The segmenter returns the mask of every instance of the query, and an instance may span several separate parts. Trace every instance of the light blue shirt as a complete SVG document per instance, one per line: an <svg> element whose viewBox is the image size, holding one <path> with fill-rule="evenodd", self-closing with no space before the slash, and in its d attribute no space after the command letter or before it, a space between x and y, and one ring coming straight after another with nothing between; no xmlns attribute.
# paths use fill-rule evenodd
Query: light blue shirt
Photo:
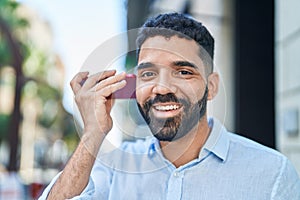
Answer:
<svg viewBox="0 0 300 200"><path fill-rule="evenodd" d="M298 175L291 163L287 158L275 150L268 148L248 139L229 132L216 120L210 119L209 123L212 128L210 135L199 154L198 158L184 165L177 168L171 163L163 157L157 140L153 137L144 141L128 142L124 143L121 148L113 152L106 154L100 155L97 159L90 177L90 181L81 195L72 199L80 199L141 200L145 199L162 200L190 200L194 199L209 200L279 200L300 200L300 180ZM59 175L48 185L40 199L46 199L49 192Z"/></svg>

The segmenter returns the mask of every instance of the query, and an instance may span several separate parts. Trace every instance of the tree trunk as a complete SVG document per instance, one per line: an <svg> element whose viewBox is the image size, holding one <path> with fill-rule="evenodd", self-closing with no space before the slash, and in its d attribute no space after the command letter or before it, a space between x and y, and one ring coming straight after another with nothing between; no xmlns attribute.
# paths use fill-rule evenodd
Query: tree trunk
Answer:
<svg viewBox="0 0 300 200"><path fill-rule="evenodd" d="M22 68L23 58L20 51L20 48L9 27L5 21L0 17L0 30L8 42L12 56L13 60L12 61L12 66L14 67L16 74L15 94L14 101L14 106L11 119L9 126L9 132L8 137L10 148L10 153L8 169L10 172L18 170L18 162L17 155L18 157L19 129L21 118L20 106L21 98L21 93L23 85L24 79Z"/></svg>

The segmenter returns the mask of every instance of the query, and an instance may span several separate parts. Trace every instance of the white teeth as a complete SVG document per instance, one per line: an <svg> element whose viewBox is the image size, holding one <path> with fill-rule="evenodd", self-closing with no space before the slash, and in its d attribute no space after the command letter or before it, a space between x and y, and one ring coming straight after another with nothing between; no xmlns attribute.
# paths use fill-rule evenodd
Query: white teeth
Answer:
<svg viewBox="0 0 300 200"><path fill-rule="evenodd" d="M160 106L155 106L156 111L157 110L166 111L171 110L175 110L179 108L179 106L177 105L170 105L164 106L158 105Z"/></svg>

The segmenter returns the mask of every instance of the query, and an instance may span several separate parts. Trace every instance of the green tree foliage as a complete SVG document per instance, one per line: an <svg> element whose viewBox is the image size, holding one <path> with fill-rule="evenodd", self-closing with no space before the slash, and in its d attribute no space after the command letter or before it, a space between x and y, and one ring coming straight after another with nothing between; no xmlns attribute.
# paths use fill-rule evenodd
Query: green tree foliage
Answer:
<svg viewBox="0 0 300 200"><path fill-rule="evenodd" d="M67 144L72 144L70 148L74 148L74 145L78 140L74 124L73 123L72 116L65 111L62 105L62 85L56 84L50 81L55 75L53 71L57 70L57 56L53 51L42 49L36 44L36 38L33 38L27 33L30 28L30 19L19 15L18 10L21 6L18 2L11 0L0 0L0 18L7 26L11 35L15 38L23 58L22 71L23 76L22 79L21 101L21 108L25 101L26 100L34 100L34 102L40 102L35 106L40 110L38 113L38 125L45 130L46 137L51 138L51 134L55 133L66 139ZM3 67L8 66L14 68L13 63L13 59L14 59L9 42L4 33L3 27L0 26L0 72ZM10 114L3 114L0 109L0 141L7 138L7 133L9 130ZM0 78L0 86L8 83L4 83ZM22 121L22 117L20 117L18 124ZM0 98L7 98L1 96ZM12 87L16 87L14 84Z"/></svg>
<svg viewBox="0 0 300 200"><path fill-rule="evenodd" d="M29 26L29 22L24 18L17 16L16 12L19 5L17 2L10 0L0 0L0 18L5 22L12 32L13 35L16 32L20 32ZM10 51L9 50L10 48L6 39L5 37L4 39L3 33L4 32L0 31L0 67L2 67L6 65L10 65L12 60L13 59ZM25 44L20 39L19 43L23 56L25 56L27 52L26 49L27 49Z"/></svg>

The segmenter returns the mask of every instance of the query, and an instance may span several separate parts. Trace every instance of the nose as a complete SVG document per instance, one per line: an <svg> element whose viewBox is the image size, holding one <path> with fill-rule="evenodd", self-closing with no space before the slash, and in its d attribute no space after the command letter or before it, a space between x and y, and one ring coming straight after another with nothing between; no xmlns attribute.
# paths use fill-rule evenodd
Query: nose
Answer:
<svg viewBox="0 0 300 200"><path fill-rule="evenodd" d="M173 79L165 75L160 75L156 80L153 87L153 93L158 94L164 95L170 93L175 93L177 89L177 88L175 84Z"/></svg>

